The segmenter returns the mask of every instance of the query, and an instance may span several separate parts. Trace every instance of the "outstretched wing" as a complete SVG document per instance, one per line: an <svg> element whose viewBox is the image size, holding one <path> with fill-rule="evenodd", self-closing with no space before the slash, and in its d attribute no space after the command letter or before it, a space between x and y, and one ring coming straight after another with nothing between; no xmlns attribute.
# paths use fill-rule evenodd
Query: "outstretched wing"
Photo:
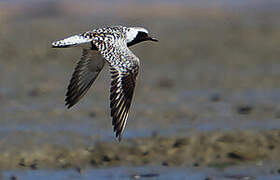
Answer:
<svg viewBox="0 0 280 180"><path fill-rule="evenodd" d="M75 69L67 89L66 97L65 102L66 102L66 106L69 108L76 104L86 93L93 83L102 69L104 65L105 61L100 52L87 49L83 49L83 51L82 56Z"/></svg>
<svg viewBox="0 0 280 180"><path fill-rule="evenodd" d="M114 127L114 132L116 132L116 137L118 137L120 142L120 140L127 121L129 109L131 104L132 99L135 86L135 83L138 72L138 70L134 71L129 70L125 72L121 72L112 67L111 66L110 72L111 70L111 80L112 78L111 87L110 104L112 120L112 124Z"/></svg>
<svg viewBox="0 0 280 180"><path fill-rule="evenodd" d="M128 48L126 44L125 38L105 37L106 41L95 39L94 43L105 59L106 59L110 66L111 78L112 79L111 83L110 108L111 108L112 124L114 127L114 132L116 132L116 136L120 141L127 121L129 109L130 108L134 90L135 88L135 83L138 72L139 64L139 60Z"/></svg>

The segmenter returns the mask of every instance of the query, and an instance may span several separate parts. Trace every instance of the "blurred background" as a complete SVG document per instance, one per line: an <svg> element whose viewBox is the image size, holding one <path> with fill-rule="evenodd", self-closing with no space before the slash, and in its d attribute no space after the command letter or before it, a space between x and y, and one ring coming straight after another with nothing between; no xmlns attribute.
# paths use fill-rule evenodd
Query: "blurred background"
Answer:
<svg viewBox="0 0 280 180"><path fill-rule="evenodd" d="M280 52L280 2L276 0L195 0L133 1L120 0L116 1L108 0L104 1L90 0L81 1L69 0L0 0L0 155L0 178L39 179L88 179L95 177L102 179L131 179L138 173L157 179L183 179L187 175L192 179L214 178L215 179L234 179L248 177L263 179L274 179L280 171L279 161L280 111ZM142 26L148 29L151 36L159 39L159 43L145 42L130 48L141 59L141 66L135 94L122 142L117 143L112 132L109 103L110 76L107 65L103 70L85 97L75 106L69 110L64 105L64 98L71 75L81 55L81 49L51 49L51 42L106 25ZM37 169L39 173L35 173L29 169Z"/></svg>

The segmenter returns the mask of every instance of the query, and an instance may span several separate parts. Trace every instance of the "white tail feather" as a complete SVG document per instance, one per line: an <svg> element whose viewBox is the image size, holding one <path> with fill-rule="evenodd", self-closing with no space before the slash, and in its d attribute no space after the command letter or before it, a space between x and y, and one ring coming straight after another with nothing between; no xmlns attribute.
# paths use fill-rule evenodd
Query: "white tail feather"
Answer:
<svg viewBox="0 0 280 180"><path fill-rule="evenodd" d="M52 46L55 47L59 48L60 47L65 47L74 46L82 44L91 42L92 40L93 39L86 38L80 35L73 35L75 36L71 36L62 40L57 41L52 43Z"/></svg>

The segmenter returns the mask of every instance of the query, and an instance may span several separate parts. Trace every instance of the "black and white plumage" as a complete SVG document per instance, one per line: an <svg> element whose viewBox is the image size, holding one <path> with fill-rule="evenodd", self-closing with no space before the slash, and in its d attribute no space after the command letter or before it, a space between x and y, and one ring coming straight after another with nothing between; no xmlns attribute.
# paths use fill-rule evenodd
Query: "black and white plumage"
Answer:
<svg viewBox="0 0 280 180"><path fill-rule="evenodd" d="M80 46L84 46L82 56L75 69L69 84L65 99L67 107L69 108L76 104L85 94L93 83L106 62L109 63L111 75L111 88L110 103L112 122L116 136L120 141L126 124L134 90L139 67L139 59L130 51L128 47L141 42L149 40L152 41L158 41L148 36L148 32L146 29L139 27L130 27L116 26L114 27L109 27L101 28L86 32L79 35L75 35L52 43L52 47L56 48L60 48Z"/></svg>

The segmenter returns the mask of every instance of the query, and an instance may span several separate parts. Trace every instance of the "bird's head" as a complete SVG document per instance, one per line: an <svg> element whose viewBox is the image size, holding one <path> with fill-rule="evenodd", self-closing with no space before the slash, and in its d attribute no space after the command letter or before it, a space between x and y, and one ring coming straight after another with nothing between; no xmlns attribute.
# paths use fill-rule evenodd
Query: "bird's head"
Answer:
<svg viewBox="0 0 280 180"><path fill-rule="evenodd" d="M127 45L130 46L131 46L138 43L145 41L151 41L158 42L158 40L149 36L147 30L141 27L129 27L131 28L127 28Z"/></svg>

